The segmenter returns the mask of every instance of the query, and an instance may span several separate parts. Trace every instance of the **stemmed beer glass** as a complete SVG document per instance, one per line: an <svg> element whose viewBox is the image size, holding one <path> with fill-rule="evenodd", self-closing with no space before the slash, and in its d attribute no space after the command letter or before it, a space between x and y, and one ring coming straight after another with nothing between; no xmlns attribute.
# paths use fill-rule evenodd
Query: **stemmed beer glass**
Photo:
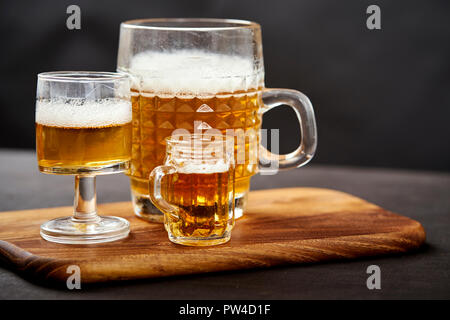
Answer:
<svg viewBox="0 0 450 320"><path fill-rule="evenodd" d="M39 170L44 173L52 174L75 175L74 216L59 218L41 224L40 236L49 241L70 244L83 244L107 242L125 238L129 232L129 222L123 218L97 215L96 204L96 175L111 174L126 171L129 167L131 152L131 122L132 118L129 77L123 74L103 72L47 72L38 75L36 110L36 147Z"/></svg>

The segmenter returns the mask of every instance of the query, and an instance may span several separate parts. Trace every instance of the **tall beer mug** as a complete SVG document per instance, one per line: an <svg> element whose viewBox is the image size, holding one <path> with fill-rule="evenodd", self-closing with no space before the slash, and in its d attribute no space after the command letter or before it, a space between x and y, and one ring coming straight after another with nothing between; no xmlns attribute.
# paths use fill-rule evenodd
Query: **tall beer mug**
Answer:
<svg viewBox="0 0 450 320"><path fill-rule="evenodd" d="M140 217L152 221L163 222L163 214L151 203L148 192L149 175L155 167L163 164L166 150L165 139L177 129L197 133L207 130L218 130L223 134L235 134L235 196L235 215L237 219L244 213L251 176L262 170L272 170L274 165L265 166L276 163L276 168L283 169L295 168L306 164L314 155L317 142L316 124L312 105L307 97L298 91L285 89L268 89L264 87L264 69L260 26L253 22L237 20L205 19L149 19L128 21L121 24L117 70L130 74L132 81L132 157L130 173L132 199L135 213ZM280 155L269 152L259 142L264 139L260 133L262 114L279 105L290 105L294 110L300 124L301 132L298 149L288 154Z"/></svg>

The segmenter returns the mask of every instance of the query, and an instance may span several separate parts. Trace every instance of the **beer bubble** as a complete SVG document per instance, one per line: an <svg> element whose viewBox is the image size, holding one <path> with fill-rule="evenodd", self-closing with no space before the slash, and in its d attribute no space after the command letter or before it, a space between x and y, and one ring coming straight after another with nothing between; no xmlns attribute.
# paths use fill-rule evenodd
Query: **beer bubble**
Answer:
<svg viewBox="0 0 450 320"><path fill-rule="evenodd" d="M120 70L133 74L136 78L134 82L138 90L148 93L156 93L160 96L172 96L192 97L199 96L206 97L213 96L218 93L231 93L255 89L262 85L263 77L263 71L254 66L253 59L235 55L229 55L193 50L177 50L166 52L145 51L135 55L132 59L128 70Z"/></svg>
<svg viewBox="0 0 450 320"><path fill-rule="evenodd" d="M217 161L213 163L199 163L191 162L184 165L177 169L178 173L191 174L204 174L221 173L226 172L230 169L229 164L228 164L223 161Z"/></svg>
<svg viewBox="0 0 450 320"><path fill-rule="evenodd" d="M62 100L38 100L36 103L36 123L48 126L72 128L93 128L113 126L129 123L132 119L131 102L120 99L104 99L93 101L77 99Z"/></svg>

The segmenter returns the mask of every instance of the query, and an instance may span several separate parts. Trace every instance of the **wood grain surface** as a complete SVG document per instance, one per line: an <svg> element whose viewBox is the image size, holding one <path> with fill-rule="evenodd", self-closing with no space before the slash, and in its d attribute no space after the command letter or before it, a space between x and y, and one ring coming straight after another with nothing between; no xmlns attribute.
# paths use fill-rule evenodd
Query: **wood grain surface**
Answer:
<svg viewBox="0 0 450 320"><path fill-rule="evenodd" d="M229 243L212 247L187 247L174 244L168 241L167 234L161 224L152 224L135 217L130 202L108 203L99 206L99 214L121 216L131 222L131 232L128 238L111 243L88 245L66 245L47 242L39 236L39 225L47 220L72 214L72 207L66 207L0 212L0 260L18 273L34 281L64 283L69 275L66 268L71 265L80 266L82 283L149 278L276 266L280 265L310 263L398 253L416 249L425 241L425 231L419 222L390 212L366 201L342 192L327 189L309 188L286 188L250 192L247 213L237 221Z"/></svg>

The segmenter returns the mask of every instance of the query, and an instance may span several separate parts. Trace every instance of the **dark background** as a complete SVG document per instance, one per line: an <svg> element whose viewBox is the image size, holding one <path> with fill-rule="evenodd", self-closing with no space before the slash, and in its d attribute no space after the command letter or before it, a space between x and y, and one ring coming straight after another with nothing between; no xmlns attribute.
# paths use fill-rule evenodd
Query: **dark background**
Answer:
<svg viewBox="0 0 450 320"><path fill-rule="evenodd" d="M298 0L257 1L253 0L127 1L2 1L0 5L1 48L0 53L0 148L34 148L34 106L37 72L58 70L115 70L120 21L138 18L165 17L208 17L245 19L258 21L262 25L267 87L281 87L298 89L309 96L315 108L319 134L319 146L315 163L392 167L450 171L449 126L450 110L450 1L428 1ZM265 128L281 128L281 151L286 152L296 147L298 128L288 107L273 112L264 118ZM381 6L381 30L370 31L366 27L366 9L371 3ZM81 30L67 30L66 25L66 7L75 3L81 7Z"/></svg>

